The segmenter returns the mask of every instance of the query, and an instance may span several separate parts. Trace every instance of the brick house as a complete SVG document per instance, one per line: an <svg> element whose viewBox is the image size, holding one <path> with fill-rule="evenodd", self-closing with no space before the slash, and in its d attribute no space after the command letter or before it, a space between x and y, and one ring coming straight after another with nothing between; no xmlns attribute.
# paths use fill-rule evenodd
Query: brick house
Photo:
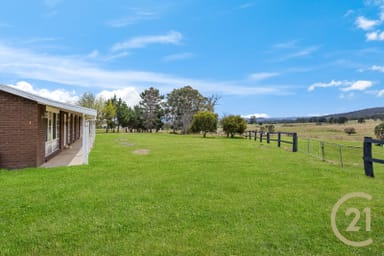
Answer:
<svg viewBox="0 0 384 256"><path fill-rule="evenodd" d="M93 144L95 136L95 128L96 110L59 102L16 89L12 87L0 84L0 168L13 169L29 167L38 167L78 140L82 139L83 161L84 165L88 163L88 154Z"/></svg>

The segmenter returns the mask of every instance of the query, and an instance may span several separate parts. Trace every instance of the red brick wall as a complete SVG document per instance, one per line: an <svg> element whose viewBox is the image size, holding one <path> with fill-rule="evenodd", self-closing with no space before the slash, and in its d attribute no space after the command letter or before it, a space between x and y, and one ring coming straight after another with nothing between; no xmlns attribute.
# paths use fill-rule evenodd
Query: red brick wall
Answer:
<svg viewBox="0 0 384 256"><path fill-rule="evenodd" d="M35 102L1 91L0 92L0 168L6 168L10 169L19 168L38 166L44 161L44 156L45 140L40 139L45 137L45 130L38 128L42 128L44 120L41 119L41 115L45 110L45 106L40 106Z"/></svg>

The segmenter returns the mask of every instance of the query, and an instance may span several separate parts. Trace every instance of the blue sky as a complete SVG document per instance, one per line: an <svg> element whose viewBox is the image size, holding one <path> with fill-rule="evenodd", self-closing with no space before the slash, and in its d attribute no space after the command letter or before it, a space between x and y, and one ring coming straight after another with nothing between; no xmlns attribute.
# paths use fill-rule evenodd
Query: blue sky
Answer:
<svg viewBox="0 0 384 256"><path fill-rule="evenodd" d="M83 93L88 91L106 97L116 94L132 105L138 102L138 93L151 86L158 87L163 94L169 93L172 89L190 85L205 95L217 94L222 97L217 108L218 115L235 114L277 117L304 116L352 111L363 108L383 106L384 88L384 0L364 0L342 1L329 0L313 1L282 0L228 1L205 0L156 1L82 0L38 0L30 1L15 0L3 2L0 11L0 83L11 85L58 100L74 101Z"/></svg>

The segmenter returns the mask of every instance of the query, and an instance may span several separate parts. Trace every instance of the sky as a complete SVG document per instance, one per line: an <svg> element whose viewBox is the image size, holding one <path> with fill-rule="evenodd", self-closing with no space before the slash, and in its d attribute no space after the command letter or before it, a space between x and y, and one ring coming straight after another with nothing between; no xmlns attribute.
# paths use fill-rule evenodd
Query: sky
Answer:
<svg viewBox="0 0 384 256"><path fill-rule="evenodd" d="M3 2L0 11L0 83L9 85L59 101L76 102L84 92L91 92L106 99L114 95L123 98L131 107L139 102L139 94L148 87L157 87L164 96L174 89L189 85L199 90L204 96L219 95L220 99L215 111L221 116L230 114L253 115L260 117L275 117L310 116L345 112L372 107L382 107L384 98L384 0L350 0L346 1L324 0L313 1L295 0L256 0L252 1L230 0L164 0L160 1L150 0L15 0Z"/></svg>

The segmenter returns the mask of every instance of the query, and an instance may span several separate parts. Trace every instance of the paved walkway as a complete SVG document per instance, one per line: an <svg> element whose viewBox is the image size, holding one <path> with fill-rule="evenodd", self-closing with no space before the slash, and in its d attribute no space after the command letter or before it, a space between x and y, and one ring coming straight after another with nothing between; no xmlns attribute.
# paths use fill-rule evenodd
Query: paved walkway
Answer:
<svg viewBox="0 0 384 256"><path fill-rule="evenodd" d="M45 167L49 168L50 167L65 166L82 165L83 163L82 139L79 139L68 148L61 151L59 154L43 164L41 167Z"/></svg>

